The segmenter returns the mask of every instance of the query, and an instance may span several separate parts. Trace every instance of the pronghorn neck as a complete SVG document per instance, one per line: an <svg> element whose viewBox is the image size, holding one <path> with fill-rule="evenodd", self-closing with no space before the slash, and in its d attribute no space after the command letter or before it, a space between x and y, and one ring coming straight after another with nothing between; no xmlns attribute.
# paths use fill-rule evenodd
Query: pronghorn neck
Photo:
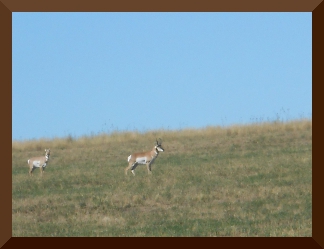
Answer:
<svg viewBox="0 0 324 249"><path fill-rule="evenodd" d="M50 151L48 151L50 150L46 151L45 156L45 161L47 162L49 159L50 155Z"/></svg>
<svg viewBox="0 0 324 249"><path fill-rule="evenodd" d="M156 145L153 149L153 150L155 154L156 157L159 153L158 148L157 150Z"/></svg>

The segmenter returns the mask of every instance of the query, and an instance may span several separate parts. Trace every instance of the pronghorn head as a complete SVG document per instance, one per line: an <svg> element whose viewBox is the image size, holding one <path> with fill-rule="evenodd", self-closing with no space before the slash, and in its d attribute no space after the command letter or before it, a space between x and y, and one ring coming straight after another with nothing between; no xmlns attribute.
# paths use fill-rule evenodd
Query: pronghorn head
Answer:
<svg viewBox="0 0 324 249"><path fill-rule="evenodd" d="M162 140L163 139L159 138L159 142L156 138L156 142L155 149L159 152L163 151L161 152L165 151L164 150L162 146Z"/></svg>
<svg viewBox="0 0 324 249"><path fill-rule="evenodd" d="M47 159L48 161L50 154L50 149L45 149L45 156Z"/></svg>

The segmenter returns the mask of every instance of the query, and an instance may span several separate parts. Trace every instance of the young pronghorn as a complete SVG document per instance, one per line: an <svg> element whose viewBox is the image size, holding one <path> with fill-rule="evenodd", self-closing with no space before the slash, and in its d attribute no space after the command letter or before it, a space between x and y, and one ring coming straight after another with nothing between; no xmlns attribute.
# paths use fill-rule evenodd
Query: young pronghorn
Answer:
<svg viewBox="0 0 324 249"><path fill-rule="evenodd" d="M156 139L156 144L151 151L134 153L129 156L128 159L129 164L127 168L125 169L125 173L127 176L127 172L130 168L134 176L135 176L135 172L134 171L138 164L146 164L148 172L149 173L151 173L151 165L157 157L160 151L161 152L162 151L163 152L164 150L161 145L162 143L161 138L159 142Z"/></svg>
<svg viewBox="0 0 324 249"><path fill-rule="evenodd" d="M45 156L37 157L32 158L28 160L29 168L29 175L32 175L33 170L36 168L40 168L41 174L42 176L50 156L50 149L45 149Z"/></svg>

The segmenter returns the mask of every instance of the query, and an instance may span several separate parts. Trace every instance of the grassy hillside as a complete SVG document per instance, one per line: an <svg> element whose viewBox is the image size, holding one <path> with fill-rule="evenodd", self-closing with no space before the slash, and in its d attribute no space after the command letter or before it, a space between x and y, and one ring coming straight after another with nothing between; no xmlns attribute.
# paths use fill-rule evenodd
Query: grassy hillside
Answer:
<svg viewBox="0 0 324 249"><path fill-rule="evenodd" d="M224 128L218 127L209 127L199 130L163 131L154 131L143 134L137 133L118 133L73 139L72 137L61 139L12 142L12 235L17 236L312 236L312 120L300 120L286 123L268 123ZM148 175L145 165L137 166L135 178L130 172L126 177L124 170L127 166L127 158L130 153L151 149L159 136L163 139L164 149L152 166L152 174ZM35 170L33 176L29 178L27 159L33 156L43 155L45 148L51 148L51 158L42 179L39 170Z"/></svg>

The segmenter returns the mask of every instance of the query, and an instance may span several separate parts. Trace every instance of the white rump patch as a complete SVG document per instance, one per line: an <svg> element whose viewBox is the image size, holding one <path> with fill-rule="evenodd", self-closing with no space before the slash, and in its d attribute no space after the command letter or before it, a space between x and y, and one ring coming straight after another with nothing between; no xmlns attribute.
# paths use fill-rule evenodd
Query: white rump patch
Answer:
<svg viewBox="0 0 324 249"><path fill-rule="evenodd" d="M140 164L146 164L147 161L147 157L138 157L137 159L136 157L136 162Z"/></svg>
<svg viewBox="0 0 324 249"><path fill-rule="evenodd" d="M128 162L129 162L131 158L131 154L128 158Z"/></svg>

